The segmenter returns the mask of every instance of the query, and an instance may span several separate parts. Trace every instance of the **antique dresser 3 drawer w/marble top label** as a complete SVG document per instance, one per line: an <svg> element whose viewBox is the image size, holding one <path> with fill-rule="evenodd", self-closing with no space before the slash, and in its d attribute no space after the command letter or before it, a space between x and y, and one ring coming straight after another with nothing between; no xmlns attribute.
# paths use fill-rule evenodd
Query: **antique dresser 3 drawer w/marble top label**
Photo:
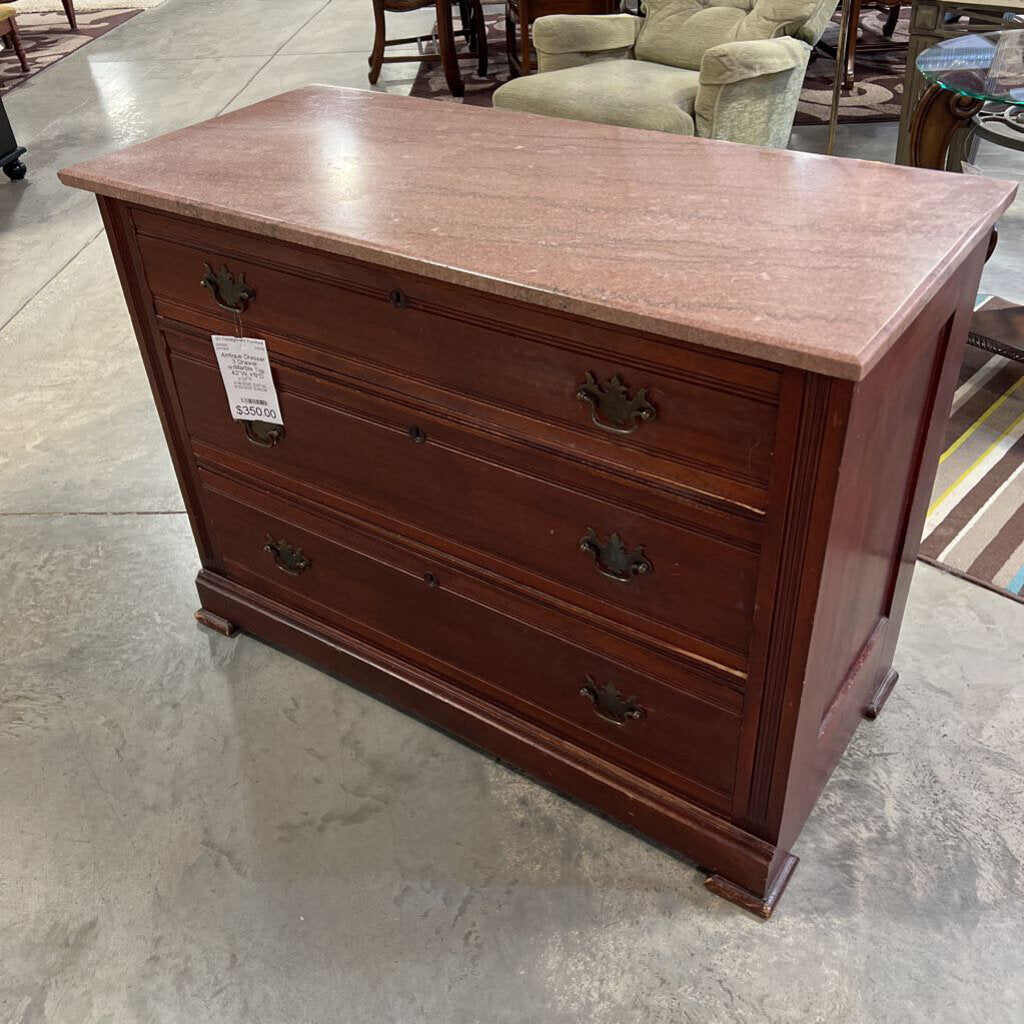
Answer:
<svg viewBox="0 0 1024 1024"><path fill-rule="evenodd" d="M199 621L230 635L237 627L309 659L493 753L697 862L713 891L767 917L797 863L789 850L861 717L875 715L897 679L891 665L944 424L992 227L1016 191L1008 183L324 87L306 88L61 172L64 183L96 192L202 561ZM210 336L264 338L284 423L232 419ZM260 155L290 152L299 173L281 176Z"/></svg>

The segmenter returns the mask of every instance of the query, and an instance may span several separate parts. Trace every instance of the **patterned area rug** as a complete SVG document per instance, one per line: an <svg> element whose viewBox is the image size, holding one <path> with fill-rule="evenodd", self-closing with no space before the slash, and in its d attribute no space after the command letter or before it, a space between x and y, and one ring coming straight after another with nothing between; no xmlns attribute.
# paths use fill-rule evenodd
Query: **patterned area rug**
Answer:
<svg viewBox="0 0 1024 1024"><path fill-rule="evenodd" d="M903 79L906 67L907 52L904 47L893 51L870 54L857 53L854 86L849 95L840 95L839 123L894 121L899 119L903 93ZM835 60L816 48L812 54L795 120L796 125L827 124L831 105L835 68ZM887 43L881 32L886 13L876 10L862 12L858 46ZM901 14L891 41L905 44L909 37L909 6ZM833 47L838 42L839 14L825 31L822 42Z"/></svg>
<svg viewBox="0 0 1024 1024"><path fill-rule="evenodd" d="M78 16L78 32L72 32L63 11L46 13L18 13L16 18L30 70L24 74L12 50L0 50L0 93L7 93L33 76L73 52L138 14L140 9L117 8L100 11L79 11Z"/></svg>
<svg viewBox="0 0 1024 1024"><path fill-rule="evenodd" d="M854 88L850 95L841 97L840 123L898 120L902 98L902 82L905 69L906 51L902 49L888 53L858 56ZM478 78L471 62L463 62L462 68L466 91L464 102L471 105L490 106L492 93L510 77L505 52L504 16L487 15L485 19L488 44L489 64L487 77ZM795 124L826 123L831 102L834 60L816 50L812 58L798 108ZM440 64L421 64L411 91L412 96L458 102L448 92ZM884 13L872 10L863 12L861 40L864 44L880 42ZM897 24L894 41L906 41L909 15L909 8ZM825 42L835 42L838 34L838 19L825 33ZM459 42L460 51L464 52L464 45Z"/></svg>
<svg viewBox="0 0 1024 1024"><path fill-rule="evenodd" d="M1024 394L1024 364L968 346L965 355L919 555L924 560L1024 603Z"/></svg>

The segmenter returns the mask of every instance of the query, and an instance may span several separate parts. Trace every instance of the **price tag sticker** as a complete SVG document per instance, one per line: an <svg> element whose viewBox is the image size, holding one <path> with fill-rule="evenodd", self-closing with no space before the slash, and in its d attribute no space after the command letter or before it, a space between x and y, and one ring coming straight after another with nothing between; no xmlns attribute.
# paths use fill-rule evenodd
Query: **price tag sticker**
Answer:
<svg viewBox="0 0 1024 1024"><path fill-rule="evenodd" d="M233 419L262 421L284 425L280 405L272 376L265 340L261 339L218 335L212 335L212 341Z"/></svg>

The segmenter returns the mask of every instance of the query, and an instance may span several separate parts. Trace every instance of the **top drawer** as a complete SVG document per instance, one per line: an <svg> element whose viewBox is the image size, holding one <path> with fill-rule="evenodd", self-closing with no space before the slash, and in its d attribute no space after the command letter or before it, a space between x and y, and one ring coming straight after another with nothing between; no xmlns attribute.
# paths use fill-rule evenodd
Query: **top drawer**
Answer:
<svg viewBox="0 0 1024 1024"><path fill-rule="evenodd" d="M146 277L158 314L214 332L269 335L306 342L302 359L361 377L382 372L393 389L551 447L759 509L764 508L776 428L781 375L777 369L613 329L406 274L141 209L132 211ZM240 318L222 306L238 305ZM215 278L223 266L230 277Z"/></svg>

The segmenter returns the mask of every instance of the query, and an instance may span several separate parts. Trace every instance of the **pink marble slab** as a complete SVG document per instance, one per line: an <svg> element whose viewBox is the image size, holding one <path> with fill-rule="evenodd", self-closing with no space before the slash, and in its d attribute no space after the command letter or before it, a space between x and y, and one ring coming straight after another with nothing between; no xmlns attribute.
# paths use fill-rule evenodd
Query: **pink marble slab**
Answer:
<svg viewBox="0 0 1024 1024"><path fill-rule="evenodd" d="M550 307L719 349L852 379L865 375L1005 210L1016 192L1015 183L717 142L334 87L311 86L64 170L60 180L81 189Z"/></svg>

